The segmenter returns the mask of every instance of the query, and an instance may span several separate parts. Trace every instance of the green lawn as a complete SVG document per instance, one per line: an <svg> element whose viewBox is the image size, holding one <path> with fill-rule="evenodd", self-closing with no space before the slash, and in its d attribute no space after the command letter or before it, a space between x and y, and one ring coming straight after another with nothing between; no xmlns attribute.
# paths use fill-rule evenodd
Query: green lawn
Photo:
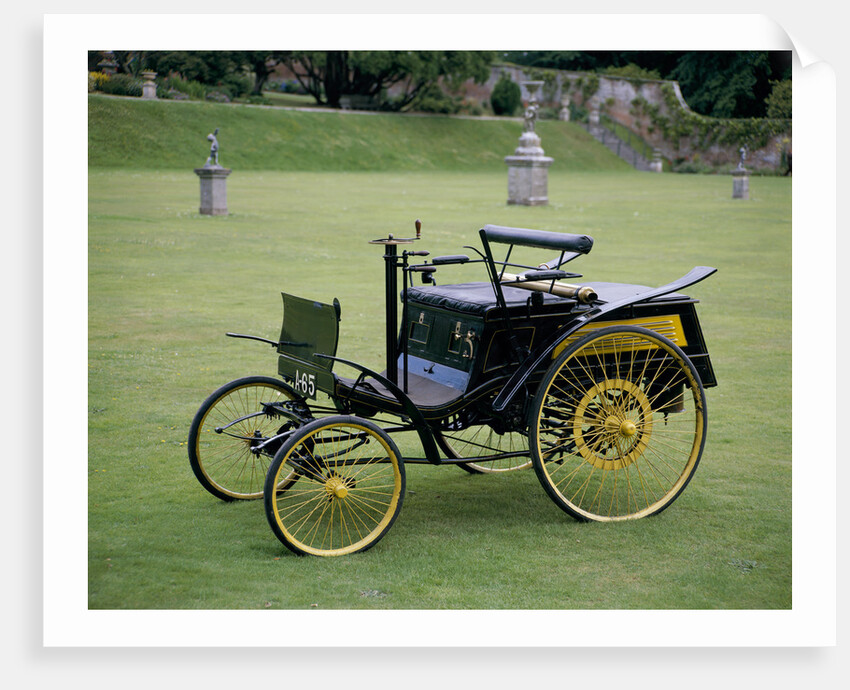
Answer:
<svg viewBox="0 0 850 690"><path fill-rule="evenodd" d="M507 176L502 162L475 169L400 162L395 171L273 170L237 165L237 151L222 151L234 171L228 181L229 217L199 216L198 179L183 162L152 171L136 160L125 167L104 147L89 173L89 608L96 609L344 608L349 609L667 609L789 609L791 600L791 181L785 178L752 178L750 201L732 200L730 177L635 174L613 161L607 171L583 172L552 166L548 207L507 207ZM592 253L573 264L589 279L661 285L700 265L717 266L718 274L692 288L720 384L708 392L709 438L700 468L680 499L657 518L619 525L576 524L549 500L531 470L506 476L471 476L453 467L408 466L408 492L400 517L383 541L364 554L335 560L292 556L268 529L261 502L224 504L203 491L190 471L185 443L193 413L213 388L247 374L276 374L275 355L267 346L223 337L228 330L276 338L280 328L280 290L342 304L340 355L380 369L383 356L382 252L367 240L412 232L415 218L423 219L422 247L436 254L457 253L487 223L591 234L597 240ZM441 271L441 282L484 278L472 268ZM207 152L202 144L180 154L200 166ZM163 117L174 118L193 105L174 104ZM403 439L402 451L418 455L416 439Z"/></svg>

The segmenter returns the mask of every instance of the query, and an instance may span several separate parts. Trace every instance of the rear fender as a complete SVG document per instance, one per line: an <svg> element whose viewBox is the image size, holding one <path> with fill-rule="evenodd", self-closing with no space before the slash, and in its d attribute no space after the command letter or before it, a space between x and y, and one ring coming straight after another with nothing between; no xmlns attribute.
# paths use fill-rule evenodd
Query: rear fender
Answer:
<svg viewBox="0 0 850 690"><path fill-rule="evenodd" d="M494 412L502 413L525 388L526 383L533 373L545 365L559 345L585 325L605 315L627 306L651 300L682 289L701 281L713 274L718 269L711 267L699 266L694 268L686 275L666 285L618 300L599 305L581 314L565 328L560 330L544 343L542 347L520 365L494 400L493 405Z"/></svg>

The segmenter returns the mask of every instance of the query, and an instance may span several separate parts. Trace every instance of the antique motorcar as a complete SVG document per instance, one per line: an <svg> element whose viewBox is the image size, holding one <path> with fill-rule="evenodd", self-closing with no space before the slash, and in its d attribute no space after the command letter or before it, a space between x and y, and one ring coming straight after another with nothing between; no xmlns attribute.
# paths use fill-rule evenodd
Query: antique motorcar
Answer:
<svg viewBox="0 0 850 690"><path fill-rule="evenodd" d="M703 452L707 427L705 389L717 383L696 310L698 300L679 292L711 275L717 269L701 266L663 287L586 280L563 267L592 250L593 238L584 235L487 225L479 230L481 248L465 247L470 253L435 257L412 246L422 237L418 220L415 237L370 240L384 251L386 366L381 372L336 356L342 307L283 293L283 323L278 340L229 332L228 336L269 343L277 353L277 377L258 375L239 378L221 387L204 401L189 428L189 464L203 487L222 500L262 499L273 533L294 553L333 556L367 550L387 533L400 511L405 493L406 464L455 465L473 474L498 474L532 468L548 496L564 511L581 522L630 520L657 514L672 504L693 477ZM421 457L403 457L392 435L415 431L422 448ZM477 273L478 281L437 285L437 272L448 267ZM511 256L531 250L548 253L548 261L519 262Z"/></svg>

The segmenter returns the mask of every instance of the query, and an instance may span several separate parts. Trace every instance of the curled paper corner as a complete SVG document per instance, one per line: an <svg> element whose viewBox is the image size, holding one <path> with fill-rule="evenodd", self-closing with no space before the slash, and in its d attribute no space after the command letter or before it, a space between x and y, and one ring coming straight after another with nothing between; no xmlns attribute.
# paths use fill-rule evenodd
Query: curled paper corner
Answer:
<svg viewBox="0 0 850 690"><path fill-rule="evenodd" d="M810 47L810 45L800 38L800 35L791 31L784 26L777 20L770 18L768 20L772 26L775 35L771 37L771 42L775 45L783 47L773 49L786 49L792 51L796 60L801 68L804 69L811 65L821 63L827 64L821 55Z"/></svg>
<svg viewBox="0 0 850 690"><path fill-rule="evenodd" d="M811 65L823 62L822 58L815 52L811 50L803 43L789 32L786 32L791 43L792 49L797 58L802 69L804 69Z"/></svg>

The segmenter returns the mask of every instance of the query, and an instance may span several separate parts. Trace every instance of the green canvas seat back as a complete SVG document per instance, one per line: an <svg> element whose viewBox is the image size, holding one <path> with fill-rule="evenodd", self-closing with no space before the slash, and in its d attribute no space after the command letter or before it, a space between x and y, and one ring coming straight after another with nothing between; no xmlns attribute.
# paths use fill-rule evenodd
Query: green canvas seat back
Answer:
<svg viewBox="0 0 850 690"><path fill-rule="evenodd" d="M333 364L332 360L312 357L314 353L335 356L337 351L340 314L340 304L336 298L331 305L282 293L283 302L283 321L277 352L308 362L313 365L331 371Z"/></svg>

